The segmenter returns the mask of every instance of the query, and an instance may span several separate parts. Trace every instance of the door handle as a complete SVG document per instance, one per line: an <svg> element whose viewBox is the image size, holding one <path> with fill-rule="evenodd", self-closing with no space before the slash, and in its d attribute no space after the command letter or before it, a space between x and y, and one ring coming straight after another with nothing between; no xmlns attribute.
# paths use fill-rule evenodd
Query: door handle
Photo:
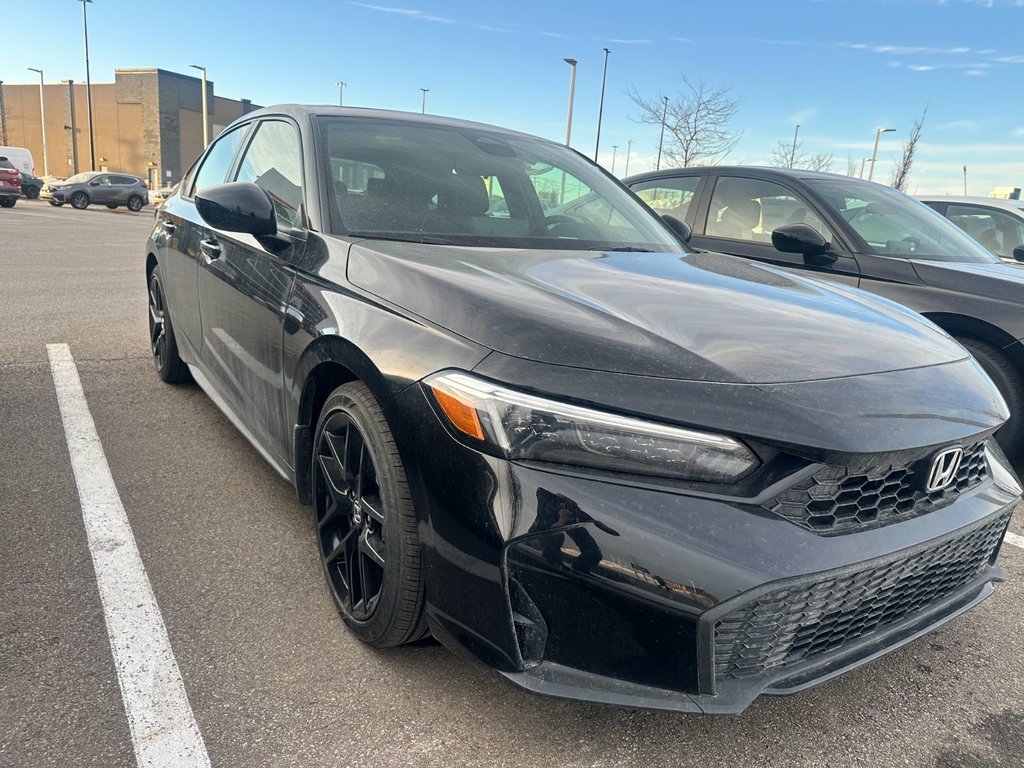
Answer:
<svg viewBox="0 0 1024 768"><path fill-rule="evenodd" d="M211 238L201 240L200 245L200 249L207 263L210 263L221 256L221 247L215 239Z"/></svg>
<svg viewBox="0 0 1024 768"><path fill-rule="evenodd" d="M169 234L173 234L177 227L171 220L165 220L161 222L162 229Z"/></svg>

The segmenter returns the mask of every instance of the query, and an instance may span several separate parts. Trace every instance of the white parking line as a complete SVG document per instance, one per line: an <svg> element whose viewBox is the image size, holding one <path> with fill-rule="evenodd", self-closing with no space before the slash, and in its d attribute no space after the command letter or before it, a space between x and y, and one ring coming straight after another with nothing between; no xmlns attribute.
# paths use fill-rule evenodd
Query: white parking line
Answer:
<svg viewBox="0 0 1024 768"><path fill-rule="evenodd" d="M47 349L104 614L111 647L138 765L155 768L207 768L210 762L206 747L190 706L179 669L168 640L167 632L92 418L74 361L67 344L50 344Z"/></svg>
<svg viewBox="0 0 1024 768"><path fill-rule="evenodd" d="M1006 532L1004 540L1005 542L1019 548L1024 548L1024 536L1018 535L1011 532Z"/></svg>

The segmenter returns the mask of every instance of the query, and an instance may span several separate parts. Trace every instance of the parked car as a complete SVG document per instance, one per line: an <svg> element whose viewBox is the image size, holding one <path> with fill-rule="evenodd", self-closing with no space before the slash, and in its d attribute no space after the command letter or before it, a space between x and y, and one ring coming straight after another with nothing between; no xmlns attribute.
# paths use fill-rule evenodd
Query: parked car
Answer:
<svg viewBox="0 0 1024 768"><path fill-rule="evenodd" d="M1018 200L998 199L979 197L933 196L922 195L917 198L946 217L987 249L1005 261L1012 262L1024 261L1024 202Z"/></svg>
<svg viewBox="0 0 1024 768"><path fill-rule="evenodd" d="M843 176L780 168L712 167L665 170L631 177L624 182L654 209L683 218L692 230L692 246L727 253L876 293L916 310L958 340L979 360L1010 406L1011 418L996 436L1016 467L1024 466L1024 309L1024 270L1007 265L926 206L886 186Z"/></svg>
<svg viewBox="0 0 1024 768"><path fill-rule="evenodd" d="M43 180L31 174L20 172L21 186L21 191L24 196L29 199L37 199L44 184Z"/></svg>
<svg viewBox="0 0 1024 768"><path fill-rule="evenodd" d="M22 147L4 146L0 146L0 156L5 157L13 164L15 168L22 172L30 174L35 174L34 161L30 150Z"/></svg>
<svg viewBox="0 0 1024 768"><path fill-rule="evenodd" d="M429 633L531 691L624 705L703 712L739 712L762 692L791 693L861 664L966 611L992 592L998 550L1021 489L992 435L1008 415L1001 396L966 350L910 310L861 292L681 245L666 225L596 165L560 144L476 123L376 110L283 106L249 112L220 134L157 213L145 250L151 347L158 376L171 383L191 376L313 510L315 538L331 594L351 633L374 648L401 645ZM606 221L545 212L541 204L563 185L598 196L609 211Z"/></svg>
<svg viewBox="0 0 1024 768"><path fill-rule="evenodd" d="M61 206L67 202L77 209L87 208L91 204L102 204L111 209L124 206L133 211L139 211L148 201L148 191L142 179L131 175L102 172L83 172L75 175L62 182L50 182L43 187L40 197L55 206Z"/></svg>
<svg viewBox="0 0 1024 768"><path fill-rule="evenodd" d="M12 163L4 156L0 156L0 207L11 208L15 206L18 198L21 197L21 177L19 172Z"/></svg>

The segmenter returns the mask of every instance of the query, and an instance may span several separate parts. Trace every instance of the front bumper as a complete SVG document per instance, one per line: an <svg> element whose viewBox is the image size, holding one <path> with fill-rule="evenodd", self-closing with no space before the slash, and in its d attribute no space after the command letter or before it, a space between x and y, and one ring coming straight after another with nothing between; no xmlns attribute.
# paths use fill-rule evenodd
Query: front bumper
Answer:
<svg viewBox="0 0 1024 768"><path fill-rule="evenodd" d="M64 190L58 189L51 189L45 186L40 191L39 199L44 200L58 202L66 202L66 195Z"/></svg>
<svg viewBox="0 0 1024 768"><path fill-rule="evenodd" d="M490 665L518 686L550 695L645 708L716 713L739 713L759 695L791 693L828 679L910 641L962 613L988 596L1001 576L995 559L1021 488L1000 457L989 451L990 477L951 504L896 524L835 536L822 537L764 509L762 499L795 482L790 474L753 499L729 498L502 461L462 446L439 422L419 387L413 386L387 406L391 425L411 425L396 435L420 516L429 624L436 637L451 648Z"/></svg>

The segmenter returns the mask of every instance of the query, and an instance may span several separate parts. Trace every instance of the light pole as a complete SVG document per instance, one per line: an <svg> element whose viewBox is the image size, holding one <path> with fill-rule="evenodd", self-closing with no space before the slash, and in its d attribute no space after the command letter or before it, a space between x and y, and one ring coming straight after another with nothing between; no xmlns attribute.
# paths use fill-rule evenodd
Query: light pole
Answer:
<svg viewBox="0 0 1024 768"><path fill-rule="evenodd" d="M209 142L208 109L207 104L207 74L205 66L191 64L190 67L201 71L201 83L202 93L201 100L202 116L203 138L203 145L204 149L208 146Z"/></svg>
<svg viewBox="0 0 1024 768"><path fill-rule="evenodd" d="M967 166L965 165L963 166L964 188L964 196L967 197Z"/></svg>
<svg viewBox="0 0 1024 768"><path fill-rule="evenodd" d="M879 144L880 134L888 132L893 132L897 129L891 128L877 128L876 132L873 151L872 155L870 159L871 167L870 167L868 180L872 181L877 159L877 152Z"/></svg>
<svg viewBox="0 0 1024 768"><path fill-rule="evenodd" d="M575 85L577 60L574 58L564 58L563 61L570 65L571 71L567 122L566 139L565 143L567 147L570 145L573 110L574 93Z"/></svg>
<svg viewBox="0 0 1024 768"><path fill-rule="evenodd" d="M611 174L614 175L616 162L617 149L618 145L613 145L613 155L611 167Z"/></svg>
<svg viewBox="0 0 1024 768"><path fill-rule="evenodd" d="M343 92L345 87L347 83L343 81L337 81L336 85L339 89L339 106L343 106Z"/></svg>
<svg viewBox="0 0 1024 768"><path fill-rule="evenodd" d="M91 83L89 60L88 32L87 17L87 4L92 3L94 0L80 0L83 4L83 22L86 76L87 100L87 117L89 128L90 170L95 170L96 161L95 158L95 144L94 137Z"/></svg>
<svg viewBox="0 0 1024 768"><path fill-rule="evenodd" d="M42 69L28 67L27 70L39 73L40 87L40 104L43 158L44 170L44 176L49 176L48 165L48 159L45 118L44 80L44 74Z"/></svg>
<svg viewBox="0 0 1024 768"><path fill-rule="evenodd" d="M626 156L625 165L624 177L628 177L629 164L631 152L631 148L634 143L634 140L630 139L626 141L627 147L627 152Z"/></svg>
<svg viewBox="0 0 1024 768"><path fill-rule="evenodd" d="M597 163L600 142L601 127L603 114L603 104L604 100L607 75L608 59L610 52L609 48L603 48L605 54L599 109L597 128L597 134L594 159Z"/></svg>
<svg viewBox="0 0 1024 768"><path fill-rule="evenodd" d="M427 96L426 96L430 89L424 88L420 88L422 93L421 114L425 114L426 106L426 100Z"/></svg>
<svg viewBox="0 0 1024 768"><path fill-rule="evenodd" d="M69 130L71 134L72 164L74 174L79 173L79 166L77 142L77 134L78 132L76 118L74 92L74 80L61 81L66 82L68 86L69 108L71 125L64 125L65 131Z"/></svg>
<svg viewBox="0 0 1024 768"><path fill-rule="evenodd" d="M797 140L800 124L797 124L796 127L790 156L789 167L793 168L795 164L795 156L797 148Z"/></svg>
<svg viewBox="0 0 1024 768"><path fill-rule="evenodd" d="M656 165L656 170L660 170L660 163L662 155L664 136L667 119L667 113L669 102L669 97L663 97L664 105L663 115L657 160Z"/></svg>

